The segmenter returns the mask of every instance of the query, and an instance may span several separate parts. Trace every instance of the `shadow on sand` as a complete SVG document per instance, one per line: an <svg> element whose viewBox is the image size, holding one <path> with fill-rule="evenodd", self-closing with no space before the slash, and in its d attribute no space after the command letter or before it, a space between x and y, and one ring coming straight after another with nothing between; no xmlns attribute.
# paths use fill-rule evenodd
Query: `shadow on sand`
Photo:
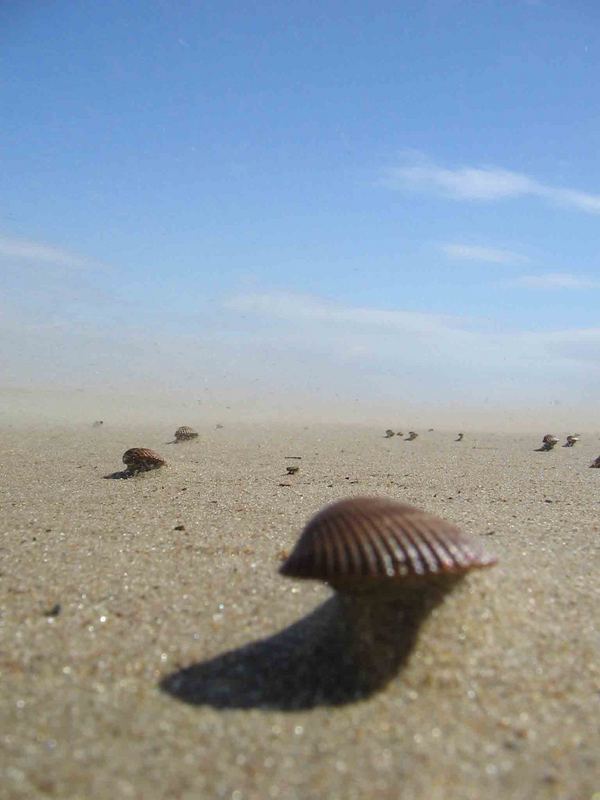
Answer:
<svg viewBox="0 0 600 800"><path fill-rule="evenodd" d="M438 604L449 587L410 597L410 603L375 602L336 594L310 614L271 637L255 642L170 674L159 683L163 691L186 703L211 706L220 709L275 709L289 711L347 704L364 699L381 689L404 668L417 641L420 626L431 610Z"/></svg>
<svg viewBox="0 0 600 800"><path fill-rule="evenodd" d="M118 480L121 479L128 479L134 477L134 473L127 470L122 470L103 476L104 479Z"/></svg>

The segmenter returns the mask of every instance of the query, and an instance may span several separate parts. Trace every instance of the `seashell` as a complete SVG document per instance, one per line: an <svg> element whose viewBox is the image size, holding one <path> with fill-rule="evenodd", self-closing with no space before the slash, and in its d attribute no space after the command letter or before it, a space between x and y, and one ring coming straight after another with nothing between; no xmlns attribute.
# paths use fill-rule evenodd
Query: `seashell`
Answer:
<svg viewBox="0 0 600 800"><path fill-rule="evenodd" d="M286 466L286 470L288 475L293 475L298 473L299 471L299 466Z"/></svg>
<svg viewBox="0 0 600 800"><path fill-rule="evenodd" d="M600 468L600 456L598 456L595 460L590 466L592 468Z"/></svg>
<svg viewBox="0 0 600 800"><path fill-rule="evenodd" d="M191 427L187 426L180 426L175 432L174 436L176 441L179 442L193 439L198 437L198 433L194 431Z"/></svg>
<svg viewBox="0 0 600 800"><path fill-rule="evenodd" d="M152 450L147 448L131 448L124 453L122 458L123 462L127 467L128 472L134 474L138 472L152 470L163 466L167 463L159 454Z"/></svg>
<svg viewBox="0 0 600 800"><path fill-rule="evenodd" d="M284 575L299 578L324 580L340 591L361 591L367 588L380 589L406 586L445 576L460 575L472 569L488 567L496 563L496 559L486 554L478 540L464 534L454 525L414 507L385 498L371 497L357 497L343 500L327 506L309 521L291 554L279 571Z"/></svg>
<svg viewBox="0 0 600 800"><path fill-rule="evenodd" d="M580 438L579 434L574 434L576 435L568 435L566 438L566 442L564 446L567 447L572 447L578 442Z"/></svg>
<svg viewBox="0 0 600 800"><path fill-rule="evenodd" d="M104 424L103 420L96 420L95 422L94 420L93 427L95 428L100 427Z"/></svg>
<svg viewBox="0 0 600 800"><path fill-rule="evenodd" d="M389 429L388 428L385 432L384 438L390 438L394 436L395 434L393 430Z"/></svg>
<svg viewBox="0 0 600 800"><path fill-rule="evenodd" d="M550 434L546 434L542 440L542 444L538 451L549 451L553 449L560 439Z"/></svg>
<svg viewBox="0 0 600 800"><path fill-rule="evenodd" d="M410 431L408 434L407 438L404 440L409 441L411 441L417 438L419 434L413 431Z"/></svg>
<svg viewBox="0 0 600 800"><path fill-rule="evenodd" d="M455 441L460 442L464 437L464 433L458 433L457 438Z"/></svg>
<svg viewBox="0 0 600 800"><path fill-rule="evenodd" d="M550 444L553 446L558 443L559 439L555 436L550 434L546 434L543 438L542 442L546 444Z"/></svg>

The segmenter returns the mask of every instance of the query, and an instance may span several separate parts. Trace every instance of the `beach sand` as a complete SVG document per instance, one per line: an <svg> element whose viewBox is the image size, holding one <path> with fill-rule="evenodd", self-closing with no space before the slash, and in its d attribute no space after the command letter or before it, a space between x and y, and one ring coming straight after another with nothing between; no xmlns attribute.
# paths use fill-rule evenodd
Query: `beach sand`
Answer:
<svg viewBox="0 0 600 800"><path fill-rule="evenodd" d="M229 425L219 430L179 418L169 427L3 426L1 463L2 619L0 730L3 798L228 798L232 800L394 798L429 800L500 798L600 799L600 559L600 471L588 468L600 451L599 434L587 433L576 447L534 452L546 430L517 435L469 433L457 444L454 433L422 430L416 442L383 438L383 427ZM354 697L340 672L343 659L335 642L335 602L328 586L285 579L276 570L310 516L326 503L351 495L384 495L425 508L481 537L500 560L497 567L471 575L425 619L401 669L384 689L368 697ZM170 466L125 481L102 478L119 469L122 452L136 446L152 447L166 458ZM177 425L192 424L201 435L190 443L168 444ZM300 464L298 475L285 475L289 464Z"/></svg>

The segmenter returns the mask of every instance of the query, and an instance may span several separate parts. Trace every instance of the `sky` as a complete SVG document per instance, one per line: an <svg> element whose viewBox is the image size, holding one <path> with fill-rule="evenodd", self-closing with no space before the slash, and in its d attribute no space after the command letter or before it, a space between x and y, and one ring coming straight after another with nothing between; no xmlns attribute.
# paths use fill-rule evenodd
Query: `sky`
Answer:
<svg viewBox="0 0 600 800"><path fill-rule="evenodd" d="M418 411L482 410L518 422L522 410L548 420L561 409L594 416L600 387L600 6L592 0L425 0L399 2L213 2L154 0L86 2L9 0L0 9L0 389L80 392L144 396L180 393L207 407L298 414L330 419L415 419Z"/></svg>

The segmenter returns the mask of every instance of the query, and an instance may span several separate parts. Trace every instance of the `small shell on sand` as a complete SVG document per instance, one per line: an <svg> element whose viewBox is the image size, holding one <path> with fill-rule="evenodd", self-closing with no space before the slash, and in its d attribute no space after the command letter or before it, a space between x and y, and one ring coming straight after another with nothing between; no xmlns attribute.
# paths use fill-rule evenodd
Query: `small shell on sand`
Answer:
<svg viewBox="0 0 600 800"><path fill-rule="evenodd" d="M600 456L598 456L595 460L590 466L592 468L600 468Z"/></svg>
<svg viewBox="0 0 600 800"><path fill-rule="evenodd" d="M174 436L176 441L178 442L190 440L198 437L198 433L194 431L191 427L187 426L180 426L175 432Z"/></svg>
<svg viewBox="0 0 600 800"><path fill-rule="evenodd" d="M163 466L167 463L159 454L152 450L147 448L131 448L124 453L122 458L123 462L126 466L129 473L134 474L139 472L153 470Z"/></svg>
<svg viewBox="0 0 600 800"><path fill-rule="evenodd" d="M542 444L538 451L548 451L552 450L559 441L559 439L555 436L550 434L546 434L542 440Z"/></svg>

